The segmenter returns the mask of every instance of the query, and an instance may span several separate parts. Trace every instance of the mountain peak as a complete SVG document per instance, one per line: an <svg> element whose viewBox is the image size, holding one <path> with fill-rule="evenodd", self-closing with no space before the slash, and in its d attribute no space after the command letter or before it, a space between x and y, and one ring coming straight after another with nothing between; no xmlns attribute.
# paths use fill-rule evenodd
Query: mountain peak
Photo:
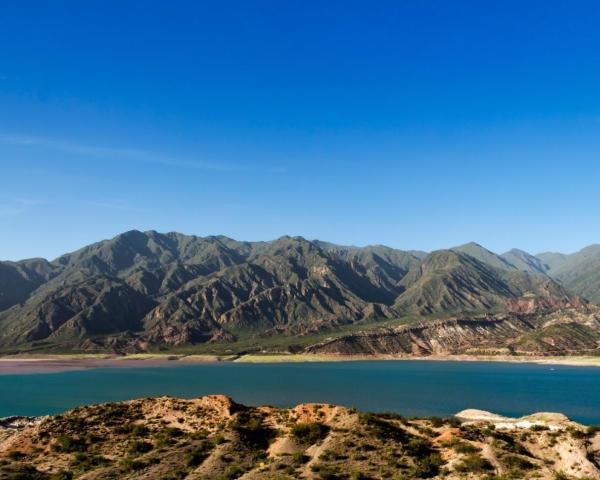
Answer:
<svg viewBox="0 0 600 480"><path fill-rule="evenodd" d="M516 268L500 256L492 252L479 244L475 242L470 242L468 243L451 249L451 250L460 252L468 255L478 260L483 263L490 265L495 268L503 270L516 270Z"/></svg>

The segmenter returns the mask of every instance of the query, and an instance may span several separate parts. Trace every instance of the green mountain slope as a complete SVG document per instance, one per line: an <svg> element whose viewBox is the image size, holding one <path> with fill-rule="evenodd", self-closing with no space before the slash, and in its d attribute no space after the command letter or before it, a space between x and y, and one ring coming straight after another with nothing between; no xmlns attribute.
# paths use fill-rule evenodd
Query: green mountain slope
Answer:
<svg viewBox="0 0 600 480"><path fill-rule="evenodd" d="M570 255L559 254L555 253L545 253L537 255L542 263L547 274L561 282L567 288L579 295L595 303L600 303L600 245L592 245Z"/></svg>
<svg viewBox="0 0 600 480"><path fill-rule="evenodd" d="M43 259L30 259L17 262L0 262L0 311L7 309L26 300L32 292L49 280L55 273L57 268Z"/></svg>
<svg viewBox="0 0 600 480"><path fill-rule="evenodd" d="M548 278L534 276L514 269L506 270L495 268L470 255L454 250L443 250L430 253L422 262L411 270L401 282L406 289L396 300L394 308L399 311L415 312L420 314L449 313L473 311L489 311L501 308L505 305L508 299L529 295L560 298L567 297L568 293L557 283Z"/></svg>
<svg viewBox="0 0 600 480"><path fill-rule="evenodd" d="M521 271L540 274L546 274L546 270L543 265L543 262L538 258L522 250L517 249L513 249L501 255L504 260Z"/></svg>
<svg viewBox="0 0 600 480"><path fill-rule="evenodd" d="M22 307L15 307L0 313L0 344L18 344L46 340L58 342L68 340L85 338L89 336L113 334L128 331L132 332L142 330L141 317L153 307L153 302L120 280L103 276L96 276L82 282L35 295Z"/></svg>
<svg viewBox="0 0 600 480"><path fill-rule="evenodd" d="M516 270L517 268L500 256L486 249L480 245L474 242L471 242L460 246L452 248L453 251L466 254L482 263L490 266L496 269L505 270Z"/></svg>
<svg viewBox="0 0 600 480"><path fill-rule="evenodd" d="M523 296L547 298L545 305L569 305L569 292L547 275L536 271L535 258L515 249L501 257L475 243L427 254L419 251L403 251L383 246L351 247L287 236L270 242L241 242L222 236L201 237L171 233L130 231L64 255L50 262L41 259L0 263L0 346L28 345L32 348L60 345L70 348L83 348L91 342L99 348L109 345L155 346L234 341L241 338L268 338L320 334L378 321L394 321L414 315L448 315L460 312L490 312L505 309L507 305ZM564 271L565 284L579 285ZM582 262L580 270L585 272L591 262Z"/></svg>

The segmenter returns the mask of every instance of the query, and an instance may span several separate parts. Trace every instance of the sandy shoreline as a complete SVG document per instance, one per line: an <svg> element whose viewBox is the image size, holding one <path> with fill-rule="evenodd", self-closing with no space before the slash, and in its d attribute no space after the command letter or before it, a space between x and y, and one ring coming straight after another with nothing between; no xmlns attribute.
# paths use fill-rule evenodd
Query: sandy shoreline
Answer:
<svg viewBox="0 0 600 480"><path fill-rule="evenodd" d="M266 354L252 354L230 357L221 357L209 355L178 355L156 354L141 354L126 356L96 355L52 355L36 357L0 357L0 375L13 374L52 373L99 368L135 368L174 367L183 365L233 361L237 363L300 363L386 360L391 361L440 361L525 363L590 367L600 367L600 357L586 357L582 356L562 357L526 357L470 355L439 355L423 357L416 357L381 355L375 356L353 355Z"/></svg>
<svg viewBox="0 0 600 480"><path fill-rule="evenodd" d="M180 366L186 364L212 363L221 360L216 356L194 355L183 356L173 355L137 355L117 357L113 356L67 356L53 355L44 357L0 357L0 375L15 374L51 373L99 368L137 368L170 367Z"/></svg>
<svg viewBox="0 0 600 480"><path fill-rule="evenodd" d="M540 357L492 355L451 355L411 356L377 355L373 356L357 355L309 355L305 354L293 355L244 355L233 361L244 363L290 363L336 361L370 361L375 360L398 361L440 361L475 362L524 363L551 365L580 366L587 367L591 366L600 367L600 357L588 356Z"/></svg>

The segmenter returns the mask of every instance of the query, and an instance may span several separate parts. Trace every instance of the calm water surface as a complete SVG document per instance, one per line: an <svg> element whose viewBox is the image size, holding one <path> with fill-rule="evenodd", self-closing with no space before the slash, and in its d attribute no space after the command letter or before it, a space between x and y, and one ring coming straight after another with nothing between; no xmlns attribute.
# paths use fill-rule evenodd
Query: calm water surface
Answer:
<svg viewBox="0 0 600 480"><path fill-rule="evenodd" d="M451 415L465 408L477 408L511 416L518 416L538 411L553 411L565 413L573 419L588 424L600 424L600 368L472 362L396 361L370 361L366 362L338 362L287 364L248 364L222 363L156 368L109 368L46 374L0 375L0 417L12 415L37 415L58 413L78 405L161 395L169 395L190 398L206 394L221 393L229 395L239 402L251 405L291 406L304 402L324 402L356 407L362 410L379 411L395 411L408 416Z"/></svg>

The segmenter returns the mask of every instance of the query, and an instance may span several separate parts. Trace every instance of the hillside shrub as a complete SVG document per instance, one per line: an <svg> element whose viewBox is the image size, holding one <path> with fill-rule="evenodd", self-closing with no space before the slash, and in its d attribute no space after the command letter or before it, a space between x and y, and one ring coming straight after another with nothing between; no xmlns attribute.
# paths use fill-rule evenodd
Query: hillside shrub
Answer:
<svg viewBox="0 0 600 480"><path fill-rule="evenodd" d="M153 445L148 442L140 440L134 440L129 444L128 449L128 455L134 456L141 455L150 451L153 449Z"/></svg>
<svg viewBox="0 0 600 480"><path fill-rule="evenodd" d="M492 464L487 460L483 458L479 455L475 453L471 453L464 458L461 462L455 465L455 469L460 472L469 473L467 472L476 473L483 473L492 470L493 468Z"/></svg>
<svg viewBox="0 0 600 480"><path fill-rule="evenodd" d="M328 435L330 428L323 423L315 422L309 423L300 423L293 426L291 430L292 435L301 443L308 444L313 444L324 439Z"/></svg>

